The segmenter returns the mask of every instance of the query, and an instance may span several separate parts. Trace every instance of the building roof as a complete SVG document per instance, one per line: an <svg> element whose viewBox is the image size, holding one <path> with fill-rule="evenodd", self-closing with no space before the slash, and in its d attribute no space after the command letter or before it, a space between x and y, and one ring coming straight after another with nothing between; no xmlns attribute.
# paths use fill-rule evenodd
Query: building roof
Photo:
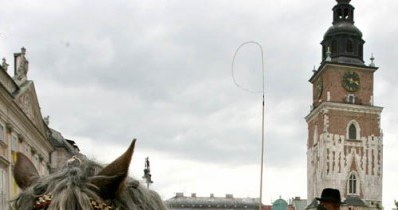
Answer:
<svg viewBox="0 0 398 210"><path fill-rule="evenodd" d="M345 35L349 34L350 35L357 37L362 38L362 33L354 24L346 22L339 22L329 27L329 28L325 34L324 33L324 38L327 38L328 36Z"/></svg>
<svg viewBox="0 0 398 210"><path fill-rule="evenodd" d="M322 47L322 55L323 62L333 62L347 64L351 64L365 66L363 59L363 46L365 42L362 38L363 34L354 24L354 12L355 8L351 5L349 0L337 0L338 4L333 7L333 24L326 32L321 43Z"/></svg>
<svg viewBox="0 0 398 210"><path fill-rule="evenodd" d="M278 199L277 200L273 202L271 210L288 210L288 204L284 199L280 198Z"/></svg>
<svg viewBox="0 0 398 210"><path fill-rule="evenodd" d="M50 127L51 133L50 137L49 139L51 144L55 147L60 147L64 148L69 152L73 154L74 152L75 154L77 148L69 142L73 142L75 141L67 140L63 137L61 133L51 128Z"/></svg>
<svg viewBox="0 0 398 210"><path fill-rule="evenodd" d="M344 201L345 205L350 206L367 207L369 206L367 205L366 204L362 199L357 196L347 196L346 200Z"/></svg>
<svg viewBox="0 0 398 210"><path fill-rule="evenodd" d="M176 196L165 201L166 205L172 208L185 208L183 209L190 208L234 208L232 209L241 208L249 209L252 208L258 208L259 202L259 198L234 198L232 194L228 194L224 197L216 197L212 194L208 197L197 197L194 192L190 197L186 196L182 193L177 193Z"/></svg>
<svg viewBox="0 0 398 210"><path fill-rule="evenodd" d="M313 209L318 207L318 201L316 199L312 199L314 200L305 208L308 209Z"/></svg>

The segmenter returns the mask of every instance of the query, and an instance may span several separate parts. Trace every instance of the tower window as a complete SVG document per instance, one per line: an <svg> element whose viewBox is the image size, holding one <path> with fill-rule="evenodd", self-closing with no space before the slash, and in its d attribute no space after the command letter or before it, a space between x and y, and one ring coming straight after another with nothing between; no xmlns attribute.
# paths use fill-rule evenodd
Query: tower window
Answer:
<svg viewBox="0 0 398 210"><path fill-rule="evenodd" d="M360 140L361 134L360 136L361 130L359 123L355 120L352 120L347 123L346 132L346 139L351 140Z"/></svg>
<svg viewBox="0 0 398 210"><path fill-rule="evenodd" d="M347 40L347 44L346 49L347 47L347 52L352 53L353 51L353 42L351 40Z"/></svg>
<svg viewBox="0 0 398 210"><path fill-rule="evenodd" d="M348 185L348 193L351 194L357 194L357 179L355 175L353 174L351 174L349 178Z"/></svg>
<svg viewBox="0 0 398 210"><path fill-rule="evenodd" d="M341 19L343 18L342 13L342 11L340 10L338 10L338 18Z"/></svg>
<svg viewBox="0 0 398 210"><path fill-rule="evenodd" d="M336 53L337 51L337 42L334 40L333 39L331 46L331 51L332 53Z"/></svg>
<svg viewBox="0 0 398 210"><path fill-rule="evenodd" d="M357 133L356 129L357 130L355 125L353 124L352 123L349 127L349 139L357 139L357 138L356 131Z"/></svg>
<svg viewBox="0 0 398 210"><path fill-rule="evenodd" d="M345 10L344 8L344 19L348 19L349 15L347 7Z"/></svg>
<svg viewBox="0 0 398 210"><path fill-rule="evenodd" d="M348 94L346 100L346 102L351 104L355 104L355 95L353 94Z"/></svg>

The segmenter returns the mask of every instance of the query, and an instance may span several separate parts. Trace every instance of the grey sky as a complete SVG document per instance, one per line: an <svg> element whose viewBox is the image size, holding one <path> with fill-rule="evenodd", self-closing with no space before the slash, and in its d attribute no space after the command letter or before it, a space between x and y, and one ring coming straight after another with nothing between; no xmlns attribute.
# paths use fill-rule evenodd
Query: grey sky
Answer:
<svg viewBox="0 0 398 210"><path fill-rule="evenodd" d="M319 43L332 21L333 0L280 0L276 1L244 0L200 0L90 1L36 1L2 1L2 11L0 15L0 54L12 64L12 54L19 51L22 46L26 47L30 66L28 78L34 80L43 115L50 115L51 126L60 131L65 137L76 140L82 151L102 161L110 161L127 146L132 138L138 138L136 155L132 175L141 178L145 155L151 157L153 170L154 187L167 199L177 192L196 192L205 196L212 192L222 196L227 193L258 198L258 171L261 131L261 95L248 93L236 87L231 76L231 62L236 48L245 41L255 40L264 47L266 103L265 165L264 202L269 203L280 196L286 199L295 196L306 197L306 150L307 128L304 118L310 110L311 94L310 78L312 68L320 63L321 47ZM393 199L398 199L391 186L397 186L398 169L396 155L398 149L396 125L398 120L396 95L398 88L393 82L398 81L395 65L398 55L396 42L398 1L394 0L354 0L356 26L364 33L366 63L373 52L379 69L375 75L375 104L385 107L382 117L382 127L384 131L384 205L391 208ZM250 44L241 50L237 56L235 72L238 81L247 88L258 90L261 86L260 58L258 49Z"/></svg>

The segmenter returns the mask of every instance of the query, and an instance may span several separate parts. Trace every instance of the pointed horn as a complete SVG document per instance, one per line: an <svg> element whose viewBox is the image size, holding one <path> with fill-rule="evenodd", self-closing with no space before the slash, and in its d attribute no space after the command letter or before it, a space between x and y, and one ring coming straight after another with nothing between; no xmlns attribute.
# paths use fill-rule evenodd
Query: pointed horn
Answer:
<svg viewBox="0 0 398 210"><path fill-rule="evenodd" d="M112 176L125 173L127 176L129 166L131 161L132 155L133 154L135 145L136 139L134 139L125 153L108 165L98 173L99 177L100 175L105 176Z"/></svg>
<svg viewBox="0 0 398 210"><path fill-rule="evenodd" d="M27 188L36 182L40 177L38 172L34 165L30 160L28 157L27 157L22 153L18 152L17 154L17 158L13 171L14 177L17 184L23 190Z"/></svg>
<svg viewBox="0 0 398 210"><path fill-rule="evenodd" d="M136 139L134 139L129 147L125 153L104 168L94 177L89 181L93 184L98 187L102 198L106 199L110 199L114 198L121 188L128 173L129 166L131 161L134 150Z"/></svg>

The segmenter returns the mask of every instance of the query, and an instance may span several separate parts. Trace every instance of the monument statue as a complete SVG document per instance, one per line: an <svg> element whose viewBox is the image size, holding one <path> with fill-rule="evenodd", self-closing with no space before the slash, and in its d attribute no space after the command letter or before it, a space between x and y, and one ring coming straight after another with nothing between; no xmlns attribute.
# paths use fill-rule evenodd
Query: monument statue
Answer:
<svg viewBox="0 0 398 210"><path fill-rule="evenodd" d="M6 71L7 72L9 64L6 63L6 59L4 57L2 60L2 64L1 65L5 72Z"/></svg>
<svg viewBox="0 0 398 210"><path fill-rule="evenodd" d="M20 53L16 53L14 54L15 62L16 66L15 67L14 78L18 84L22 84L27 78L27 75L29 67L29 62L26 58L26 50L23 46Z"/></svg>

